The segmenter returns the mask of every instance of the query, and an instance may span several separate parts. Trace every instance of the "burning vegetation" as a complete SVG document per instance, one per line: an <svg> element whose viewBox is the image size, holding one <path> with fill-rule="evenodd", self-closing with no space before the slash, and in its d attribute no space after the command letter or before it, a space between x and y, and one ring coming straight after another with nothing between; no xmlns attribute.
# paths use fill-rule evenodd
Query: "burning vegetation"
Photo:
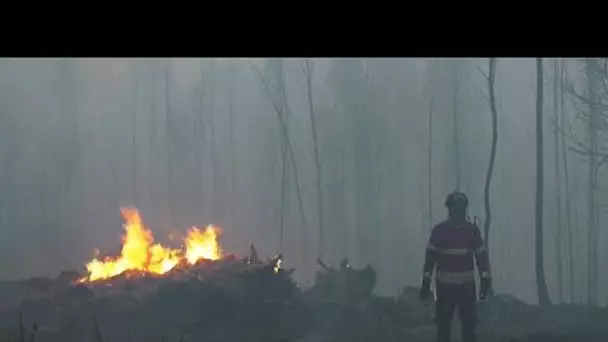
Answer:
<svg viewBox="0 0 608 342"><path fill-rule="evenodd" d="M132 207L120 209L125 222L123 226L125 233L122 239L122 246L121 255L116 257L95 258L86 264L87 275L79 280L80 283L93 282L111 278L130 272L159 275L165 274L179 265L195 265L206 260L219 260L222 256L222 251L218 242L218 238L221 233L220 228L210 225L203 230L193 227L188 231L181 248L176 249L165 247L158 243L155 244L152 232L145 226L138 210Z"/></svg>

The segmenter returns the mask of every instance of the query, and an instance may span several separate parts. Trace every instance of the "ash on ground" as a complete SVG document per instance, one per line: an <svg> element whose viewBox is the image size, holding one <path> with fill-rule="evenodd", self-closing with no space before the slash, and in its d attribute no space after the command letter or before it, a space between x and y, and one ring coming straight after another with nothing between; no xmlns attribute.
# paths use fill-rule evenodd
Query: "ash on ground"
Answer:
<svg viewBox="0 0 608 342"><path fill-rule="evenodd" d="M25 281L0 283L0 338L13 341L62 342L107 341L265 341L350 341L434 341L434 303L419 301L418 288L406 287L397 298L379 297L372 294L376 281L376 271L370 266L359 269L351 267L346 258L337 268L318 261L320 268L313 287L304 291L290 278L294 271L280 268L281 255L261 262L253 246L251 255L244 259L232 257L216 261L204 261L190 268L178 268L166 275L153 277L129 273L101 282L74 284L81 276L74 272L65 272L55 279L33 278ZM608 309L566 305L544 307L527 305L508 295L497 295L478 305L480 341L608 341ZM456 318L453 327L454 341L458 340L458 323Z"/></svg>

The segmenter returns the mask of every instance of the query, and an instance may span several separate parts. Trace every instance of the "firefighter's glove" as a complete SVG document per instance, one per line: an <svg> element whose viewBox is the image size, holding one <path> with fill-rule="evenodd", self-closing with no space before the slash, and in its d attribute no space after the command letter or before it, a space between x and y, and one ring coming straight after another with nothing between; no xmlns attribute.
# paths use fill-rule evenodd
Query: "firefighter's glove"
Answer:
<svg viewBox="0 0 608 342"><path fill-rule="evenodd" d="M492 289L491 278L482 278L480 281L480 288L479 299L481 300L485 300L490 296L492 295Z"/></svg>
<svg viewBox="0 0 608 342"><path fill-rule="evenodd" d="M427 277L424 277L422 281L422 283L420 291L420 299L424 301L425 300L431 295L430 285L431 283L431 279Z"/></svg>

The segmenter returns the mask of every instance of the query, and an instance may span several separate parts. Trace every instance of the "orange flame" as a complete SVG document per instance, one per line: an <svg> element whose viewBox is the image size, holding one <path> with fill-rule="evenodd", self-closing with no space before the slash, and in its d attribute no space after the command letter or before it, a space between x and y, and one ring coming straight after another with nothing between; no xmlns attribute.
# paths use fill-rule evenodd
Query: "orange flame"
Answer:
<svg viewBox="0 0 608 342"><path fill-rule="evenodd" d="M145 227L137 209L133 208L122 208L121 212L125 222L123 226L125 233L122 239L122 248L120 257L107 257L103 259L95 258L85 265L89 274L79 282L93 281L111 278L128 271L138 271L155 274L165 274L185 260L190 264L195 264L200 260L217 260L221 258L222 251L217 240L222 230L209 224L203 232L196 227L192 227L184 241L185 249L173 249L164 247L160 244L153 244L153 233Z"/></svg>
<svg viewBox="0 0 608 342"><path fill-rule="evenodd" d="M194 264L201 259L214 260L220 259L222 252L216 240L221 232L219 228L208 225L205 231L200 231L197 227L192 227L185 240L186 250L186 258L189 264Z"/></svg>

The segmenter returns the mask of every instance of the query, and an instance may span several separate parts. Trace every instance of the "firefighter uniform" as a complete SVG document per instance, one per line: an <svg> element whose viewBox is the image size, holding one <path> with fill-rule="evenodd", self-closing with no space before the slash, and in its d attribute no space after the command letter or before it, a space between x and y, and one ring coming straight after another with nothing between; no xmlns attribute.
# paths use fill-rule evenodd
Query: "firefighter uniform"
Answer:
<svg viewBox="0 0 608 342"><path fill-rule="evenodd" d="M449 342L451 326L454 312L457 307L462 326L462 342L476 342L476 289L474 267L476 261L479 273L481 289L479 296L483 298L489 293L491 286L490 267L488 253L483 241L479 228L473 223L464 220L455 220L451 218L434 227L427 246L423 274L423 287L421 297L425 297L424 292L430 293L430 285L432 274L435 269L436 292L437 296L436 308L437 342Z"/></svg>

